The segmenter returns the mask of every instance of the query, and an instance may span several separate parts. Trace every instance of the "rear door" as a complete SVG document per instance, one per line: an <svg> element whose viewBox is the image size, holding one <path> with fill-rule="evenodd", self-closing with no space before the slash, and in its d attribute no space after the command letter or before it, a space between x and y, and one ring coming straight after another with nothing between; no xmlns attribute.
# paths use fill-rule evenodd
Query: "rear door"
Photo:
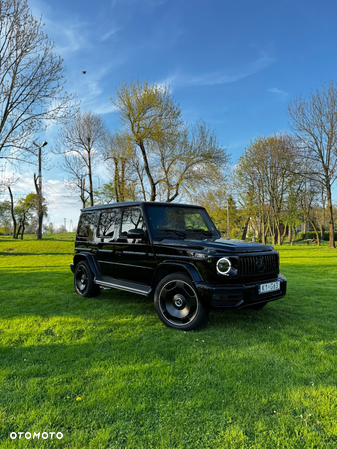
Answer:
<svg viewBox="0 0 337 449"><path fill-rule="evenodd" d="M99 217L96 236L97 247L98 247L97 259L102 275L112 277L116 277L116 272L115 268L116 264L116 258L114 246L119 234L120 222L120 210L117 208L111 208L102 211Z"/></svg>

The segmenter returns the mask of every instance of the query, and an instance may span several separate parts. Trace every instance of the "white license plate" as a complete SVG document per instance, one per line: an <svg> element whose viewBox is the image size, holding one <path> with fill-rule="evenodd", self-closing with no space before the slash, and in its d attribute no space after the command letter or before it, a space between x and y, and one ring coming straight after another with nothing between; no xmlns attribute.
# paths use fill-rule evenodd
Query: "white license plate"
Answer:
<svg viewBox="0 0 337 449"><path fill-rule="evenodd" d="M268 293L266 292L271 292L275 291L280 290L280 281L275 281L277 282L273 282L259 285L259 294Z"/></svg>

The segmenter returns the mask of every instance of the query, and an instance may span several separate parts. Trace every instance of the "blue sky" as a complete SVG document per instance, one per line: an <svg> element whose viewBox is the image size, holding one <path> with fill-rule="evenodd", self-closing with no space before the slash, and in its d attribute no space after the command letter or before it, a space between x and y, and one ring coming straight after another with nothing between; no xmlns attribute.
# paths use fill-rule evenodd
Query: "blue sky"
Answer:
<svg viewBox="0 0 337 449"><path fill-rule="evenodd" d="M45 31L55 42L55 51L61 55L67 68L67 91L77 93L82 110L92 110L102 115L112 130L119 125L110 100L118 84L135 78L170 84L173 95L183 112L184 119L190 123L202 118L218 134L219 142L229 150L234 165L253 138L282 131L289 131L287 105L298 95L308 95L312 89L332 79L336 81L337 67L337 2L330 0L252 1L186 0L78 0L27 0L35 15L43 15ZM77 221L80 203L62 188L63 175L55 168L45 174L47 188L48 182L54 185L54 196L59 202L64 192L68 195L60 212L50 206L51 221L61 224L64 217ZM50 129L44 137L52 144L55 129Z"/></svg>

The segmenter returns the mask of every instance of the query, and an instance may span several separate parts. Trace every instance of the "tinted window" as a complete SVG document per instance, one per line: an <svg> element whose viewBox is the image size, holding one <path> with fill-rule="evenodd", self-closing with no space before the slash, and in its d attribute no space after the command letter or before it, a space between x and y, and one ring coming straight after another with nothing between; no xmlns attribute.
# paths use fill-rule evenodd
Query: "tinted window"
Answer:
<svg viewBox="0 0 337 449"><path fill-rule="evenodd" d="M214 237L218 238L219 234L210 218L205 210L200 208L196 208L176 206L147 206L147 212L151 227L156 237L161 237L165 234L175 231L175 235L183 237L186 236L196 238Z"/></svg>
<svg viewBox="0 0 337 449"><path fill-rule="evenodd" d="M97 216L95 211L90 213L85 213L81 215L78 227L77 238L80 240L94 241L94 235L96 222L96 218Z"/></svg>
<svg viewBox="0 0 337 449"><path fill-rule="evenodd" d="M122 223L121 234L122 236L126 236L128 231L132 229L145 229L145 227L142 216L141 211L138 209L127 209L123 211Z"/></svg>
<svg viewBox="0 0 337 449"><path fill-rule="evenodd" d="M118 219L118 210L114 209L109 210L101 212L98 228L98 236L103 237L108 237L112 238L114 235L115 230L115 226L118 225L119 220Z"/></svg>

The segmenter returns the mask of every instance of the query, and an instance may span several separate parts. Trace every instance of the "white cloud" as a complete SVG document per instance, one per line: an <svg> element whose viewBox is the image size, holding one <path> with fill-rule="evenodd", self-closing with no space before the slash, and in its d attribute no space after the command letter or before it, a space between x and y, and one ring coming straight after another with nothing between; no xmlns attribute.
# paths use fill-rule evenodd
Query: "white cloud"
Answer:
<svg viewBox="0 0 337 449"><path fill-rule="evenodd" d="M280 99L285 100L288 96L288 94L284 91L274 87L274 88L267 89L269 90L267 91L277 95Z"/></svg>
<svg viewBox="0 0 337 449"><path fill-rule="evenodd" d="M46 220L54 223L55 227L58 227L64 224L64 218L66 218L67 224L67 229L69 229L70 221L72 221L74 227L77 223L82 205L79 196L67 189L63 181L43 178L42 182L43 192L48 204L48 219ZM6 171L6 178L14 175L20 179L12 186L12 190L14 198L16 201L32 192L35 193L34 180L33 182L34 172L33 170L27 171L19 175L12 171ZM9 198L8 191L6 190L1 193L1 200L8 200Z"/></svg>
<svg viewBox="0 0 337 449"><path fill-rule="evenodd" d="M219 71L210 73L206 73L195 77L190 76L186 76L178 77L177 75L173 78L171 78L171 83L178 85L216 85L223 84L232 83L245 78L254 74L266 68L276 61L276 58L270 57L267 53L263 53L261 57L241 68L226 70L228 71Z"/></svg>
<svg viewBox="0 0 337 449"><path fill-rule="evenodd" d="M103 42L110 38L112 36L119 32L119 31L123 29L122 27L113 27L112 29L107 32L101 37L101 41Z"/></svg>

